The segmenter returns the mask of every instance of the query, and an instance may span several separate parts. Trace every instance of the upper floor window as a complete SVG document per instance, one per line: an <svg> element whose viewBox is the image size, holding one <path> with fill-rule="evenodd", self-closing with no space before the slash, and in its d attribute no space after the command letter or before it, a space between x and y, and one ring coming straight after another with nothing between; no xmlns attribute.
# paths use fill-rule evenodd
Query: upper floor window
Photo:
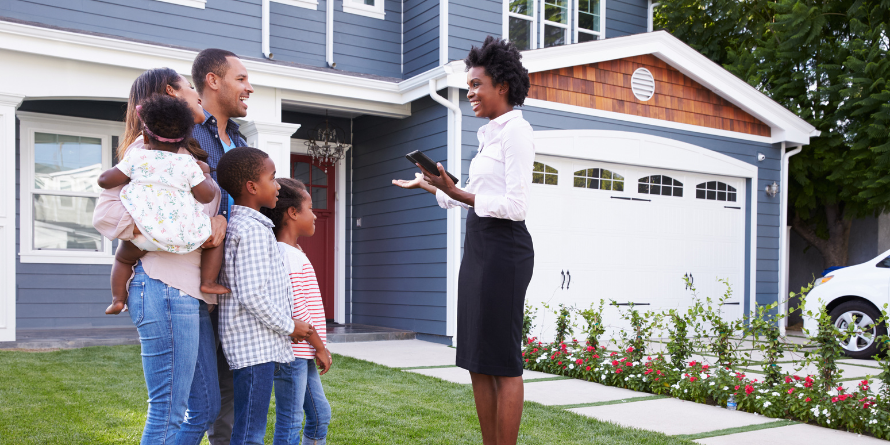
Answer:
<svg viewBox="0 0 890 445"><path fill-rule="evenodd" d="M505 0L506 15L505 18L505 32L507 39L515 45L520 50L524 50L536 48L535 32L537 0Z"/></svg>
<svg viewBox="0 0 890 445"><path fill-rule="evenodd" d="M645 177L639 179L638 192L642 194L683 197L683 184L675 179L664 175L653 175Z"/></svg>
<svg viewBox="0 0 890 445"><path fill-rule="evenodd" d="M541 29L541 40L543 43L543 47L550 47L559 45L563 45L570 42L569 33L570 28L569 11L569 0L543 0L543 19Z"/></svg>
<svg viewBox="0 0 890 445"><path fill-rule="evenodd" d="M33 263L111 264L113 258L110 241L105 239L92 225L93 213L101 190L97 183L98 176L112 165L112 145L123 130L123 123L19 112L21 143L20 172L21 232L20 257L22 262Z"/></svg>
<svg viewBox="0 0 890 445"><path fill-rule="evenodd" d="M558 170L540 162L534 162L532 183L539 184L558 185Z"/></svg>
<svg viewBox="0 0 890 445"><path fill-rule="evenodd" d="M350 13L378 19L385 19L384 0L343 0L343 11Z"/></svg>
<svg viewBox="0 0 890 445"><path fill-rule="evenodd" d="M574 187L583 188L617 191L621 192L624 191L624 177L607 169L593 168L589 169L585 169L574 172Z"/></svg>
<svg viewBox="0 0 890 445"><path fill-rule="evenodd" d="M603 1L599 0L578 0L578 5L575 16L576 30L575 42L585 42L604 38L603 31L605 27L603 21L604 15L602 12Z"/></svg>
<svg viewBox="0 0 890 445"><path fill-rule="evenodd" d="M696 199L702 199L735 202L737 199L737 193L736 188L719 181L709 181L709 182L698 184L696 187Z"/></svg>

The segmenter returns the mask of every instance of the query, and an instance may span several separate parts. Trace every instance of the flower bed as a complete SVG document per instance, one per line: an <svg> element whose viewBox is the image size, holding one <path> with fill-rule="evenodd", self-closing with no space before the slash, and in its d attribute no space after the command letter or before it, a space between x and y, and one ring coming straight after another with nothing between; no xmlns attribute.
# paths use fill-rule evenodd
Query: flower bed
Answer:
<svg viewBox="0 0 890 445"><path fill-rule="evenodd" d="M821 426L868 434L884 439L890 439L888 401L872 390L870 380L862 380L855 391L849 392L839 386L826 391L819 376L784 375L780 383L773 385L747 377L744 373L695 361L688 362L682 369L676 368L661 354L639 358L632 347L620 352L608 352L604 346L596 348L588 344L581 344L576 340L560 343L542 343L531 337L522 351L526 369L565 376L632 390L670 396L685 400L725 407L729 398L733 394L739 410L776 418L784 418L815 423Z"/></svg>

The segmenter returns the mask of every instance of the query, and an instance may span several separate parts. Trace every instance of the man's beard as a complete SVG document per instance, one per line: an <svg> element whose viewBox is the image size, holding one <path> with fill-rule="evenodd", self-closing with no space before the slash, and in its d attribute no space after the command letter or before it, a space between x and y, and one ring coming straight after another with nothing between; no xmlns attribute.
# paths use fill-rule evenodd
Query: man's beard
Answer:
<svg viewBox="0 0 890 445"><path fill-rule="evenodd" d="M242 118L246 116L246 112L242 109L239 97L240 93L235 92L223 84L219 95L224 98L227 113L230 117L237 118Z"/></svg>

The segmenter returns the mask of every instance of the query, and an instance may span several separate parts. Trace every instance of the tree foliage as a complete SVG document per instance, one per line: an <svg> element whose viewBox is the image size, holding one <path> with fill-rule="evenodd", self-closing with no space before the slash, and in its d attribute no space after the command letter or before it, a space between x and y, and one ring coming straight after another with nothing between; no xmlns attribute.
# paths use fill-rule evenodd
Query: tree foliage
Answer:
<svg viewBox="0 0 890 445"><path fill-rule="evenodd" d="M655 15L655 27L665 29L814 126L821 132L801 153L791 158L789 201L793 228L821 251L828 265L846 265L851 219L880 213L890 209L890 63L887 57L890 33L890 0L663 0Z"/></svg>

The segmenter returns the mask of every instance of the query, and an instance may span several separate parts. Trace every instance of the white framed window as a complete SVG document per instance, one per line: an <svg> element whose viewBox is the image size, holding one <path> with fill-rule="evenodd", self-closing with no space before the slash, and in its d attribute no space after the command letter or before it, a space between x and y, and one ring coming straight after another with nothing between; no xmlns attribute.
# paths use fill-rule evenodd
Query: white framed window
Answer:
<svg viewBox="0 0 890 445"><path fill-rule="evenodd" d="M574 176L573 187L580 188L594 189L611 191L624 192L624 176L607 169L599 168L590 168L584 169L574 172Z"/></svg>
<svg viewBox="0 0 890 445"><path fill-rule="evenodd" d="M542 0L542 17L540 29L540 47L544 48L549 47L562 45L570 43L571 16L570 11L571 0Z"/></svg>
<svg viewBox="0 0 890 445"><path fill-rule="evenodd" d="M364 16L383 20L385 17L384 0L343 0L343 11L345 12Z"/></svg>
<svg viewBox="0 0 890 445"><path fill-rule="evenodd" d="M504 0L503 37L513 43L520 51L537 48L537 33L535 33L537 20L537 0Z"/></svg>
<svg viewBox="0 0 890 445"><path fill-rule="evenodd" d="M20 123L20 260L24 263L108 264L113 262L111 242L100 235L92 224L93 211L101 189L97 183L98 175L112 165L112 138L124 133L124 123L26 112L18 112Z"/></svg>
<svg viewBox="0 0 890 445"><path fill-rule="evenodd" d="M532 183L537 184L558 185L558 170L550 166L540 162L534 162L533 169L533 176Z"/></svg>
<svg viewBox="0 0 890 445"><path fill-rule="evenodd" d="M677 180L665 175L653 175L640 178L638 182L638 193L643 194L667 196L679 197L683 197L683 184Z"/></svg>
<svg viewBox="0 0 890 445"><path fill-rule="evenodd" d="M602 39L605 38L605 0L575 0L575 4L574 19L576 24L575 28L573 41L579 43Z"/></svg>

